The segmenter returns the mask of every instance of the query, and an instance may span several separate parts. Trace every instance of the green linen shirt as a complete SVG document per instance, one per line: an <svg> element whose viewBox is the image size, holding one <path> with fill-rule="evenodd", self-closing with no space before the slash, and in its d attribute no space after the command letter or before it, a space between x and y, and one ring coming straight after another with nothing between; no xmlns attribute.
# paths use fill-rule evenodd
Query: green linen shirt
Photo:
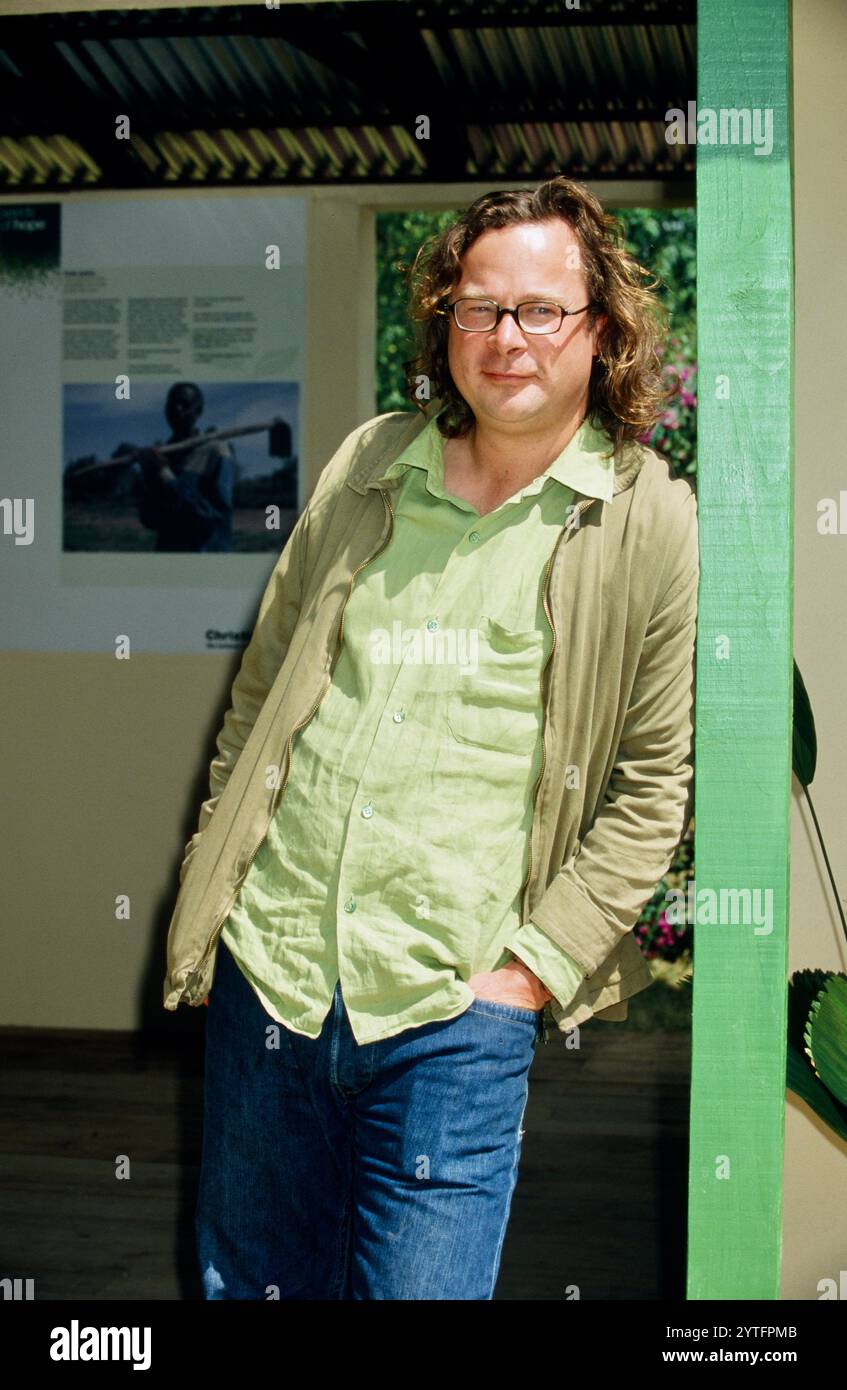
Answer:
<svg viewBox="0 0 847 1390"><path fill-rule="evenodd" d="M343 615L342 644L329 687L312 718L295 736L287 780L276 811L223 928L223 938L269 1016L298 1033L318 1037L339 979L353 1035L360 1044L462 1013L476 996L467 979L519 957L566 1008L585 975L579 964L535 923L520 921L521 890L526 874L534 790L541 764L541 674L553 641L542 600L543 572L577 490L610 501L615 478L609 438L585 420L561 454L536 479L485 515L444 489L443 440L434 417L383 475L401 474L391 541L356 577Z"/></svg>

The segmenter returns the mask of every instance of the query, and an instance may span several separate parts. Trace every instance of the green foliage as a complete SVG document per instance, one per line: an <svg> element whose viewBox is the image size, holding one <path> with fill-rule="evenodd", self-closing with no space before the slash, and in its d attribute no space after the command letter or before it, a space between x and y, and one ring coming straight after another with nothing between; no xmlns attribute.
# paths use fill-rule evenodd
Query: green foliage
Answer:
<svg viewBox="0 0 847 1390"><path fill-rule="evenodd" d="M626 1025L629 1029L641 1032L651 1032L656 1030L690 1032L692 1020L692 993L690 988L670 988L658 979L652 986L631 997L628 1001L628 1014ZM605 1025L598 1021L595 1025L598 1029Z"/></svg>
<svg viewBox="0 0 847 1390"><path fill-rule="evenodd" d="M810 785L815 775L817 756L817 744L815 723L807 691L795 658L793 664L793 723L792 762L793 770L802 786L806 788Z"/></svg>
<svg viewBox="0 0 847 1390"><path fill-rule="evenodd" d="M408 290L402 267L411 265L419 248L428 237L437 234L456 219L456 211L431 212L379 212L376 219L377 253L377 413L395 410L413 410L406 394L402 364L414 351L414 336L407 315Z"/></svg>
<svg viewBox="0 0 847 1390"><path fill-rule="evenodd" d="M847 1036L847 977L840 973L817 970L803 970L794 973L789 983L786 1087L801 1097L840 1138L847 1139L847 1070L845 1066L845 1042Z"/></svg>
<svg viewBox="0 0 847 1390"><path fill-rule="evenodd" d="M847 976L832 974L811 1005L804 1033L806 1048L817 1075L842 1107L847 1107Z"/></svg>
<svg viewBox="0 0 847 1390"><path fill-rule="evenodd" d="M683 895L687 904L688 881L694 875L694 819L692 818L667 872L660 881L650 901L646 904L634 929L634 935L644 956L649 959L656 958L671 962L693 951L693 925L686 920L673 924L666 919L667 893L673 890Z"/></svg>
<svg viewBox="0 0 847 1390"><path fill-rule="evenodd" d="M670 332L666 345L663 371L677 390L665 413L650 432L642 436L643 442L668 458L678 473L690 475L696 471L696 211L686 208L674 210L627 209L618 211L617 215L624 228L626 249L649 271L661 280L654 290L668 311Z"/></svg>
<svg viewBox="0 0 847 1390"><path fill-rule="evenodd" d="M684 325L693 325L696 313L696 214L693 208L671 210L629 209L617 210L616 215L624 227L626 247L644 267L660 278L662 284L656 291L668 310L673 331L678 332Z"/></svg>

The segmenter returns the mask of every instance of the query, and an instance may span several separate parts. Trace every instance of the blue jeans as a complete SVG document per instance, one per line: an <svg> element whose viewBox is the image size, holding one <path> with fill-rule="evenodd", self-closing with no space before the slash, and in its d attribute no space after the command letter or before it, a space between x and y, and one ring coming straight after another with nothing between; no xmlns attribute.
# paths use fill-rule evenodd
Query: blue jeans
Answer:
<svg viewBox="0 0 847 1390"><path fill-rule="evenodd" d="M313 1040L277 1024L278 1046L266 1046L275 1026L221 939L207 1013L202 1161L196 1216L197 1251L205 1299L369 1300L374 1299L490 1300L493 1295L518 1167L530 1065L542 1030L542 1012L478 999L461 1014L360 1046L352 1034L339 983L319 1037Z"/></svg>

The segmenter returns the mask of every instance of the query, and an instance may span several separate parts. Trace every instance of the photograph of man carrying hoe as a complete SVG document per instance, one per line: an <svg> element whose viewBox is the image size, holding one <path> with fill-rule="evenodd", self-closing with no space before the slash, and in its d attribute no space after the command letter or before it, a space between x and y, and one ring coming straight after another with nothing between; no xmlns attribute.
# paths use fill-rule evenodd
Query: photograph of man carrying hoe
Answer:
<svg viewBox="0 0 847 1390"><path fill-rule="evenodd" d="M584 186L560 176L531 189L488 193L420 249L409 280L419 349L407 372L412 410L381 415L353 430L327 464L269 580L232 692L197 829L186 850L168 942L165 1008L208 1003L202 1165L195 1227L205 1297L212 1299L492 1299L517 1175L529 1071L537 1043L595 1016L622 1021L628 999L653 979L631 931L673 858L692 813L695 619L699 571L695 491L663 458L639 442L666 407L661 361L663 311L612 218Z"/></svg>

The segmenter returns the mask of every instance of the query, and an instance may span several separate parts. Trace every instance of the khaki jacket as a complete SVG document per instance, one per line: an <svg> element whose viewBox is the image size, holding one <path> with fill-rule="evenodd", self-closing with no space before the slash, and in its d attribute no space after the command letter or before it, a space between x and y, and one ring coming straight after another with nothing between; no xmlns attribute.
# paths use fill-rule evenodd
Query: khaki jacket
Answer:
<svg viewBox="0 0 847 1390"><path fill-rule="evenodd" d="M533 920L581 964L585 976L567 1012L553 999L546 1006L561 1031L596 1015L614 1022L627 1018L627 999L652 983L653 975L631 931L673 858L692 811L695 626L699 568L696 499L691 483L652 450L630 443L616 457L612 502L577 494L577 504L560 532L544 573L545 610L555 634L540 693L544 704L543 751L535 798L521 921ZM271 574L235 681L209 773L210 791L180 868L180 885L168 933L164 1007L202 1004L210 990L219 935L285 788L294 734L311 718L328 688L342 633L344 608L358 571L388 543L393 525L392 495L400 480L380 481L382 474L442 403L436 399L419 413L393 412L370 419L347 436L326 466Z"/></svg>

